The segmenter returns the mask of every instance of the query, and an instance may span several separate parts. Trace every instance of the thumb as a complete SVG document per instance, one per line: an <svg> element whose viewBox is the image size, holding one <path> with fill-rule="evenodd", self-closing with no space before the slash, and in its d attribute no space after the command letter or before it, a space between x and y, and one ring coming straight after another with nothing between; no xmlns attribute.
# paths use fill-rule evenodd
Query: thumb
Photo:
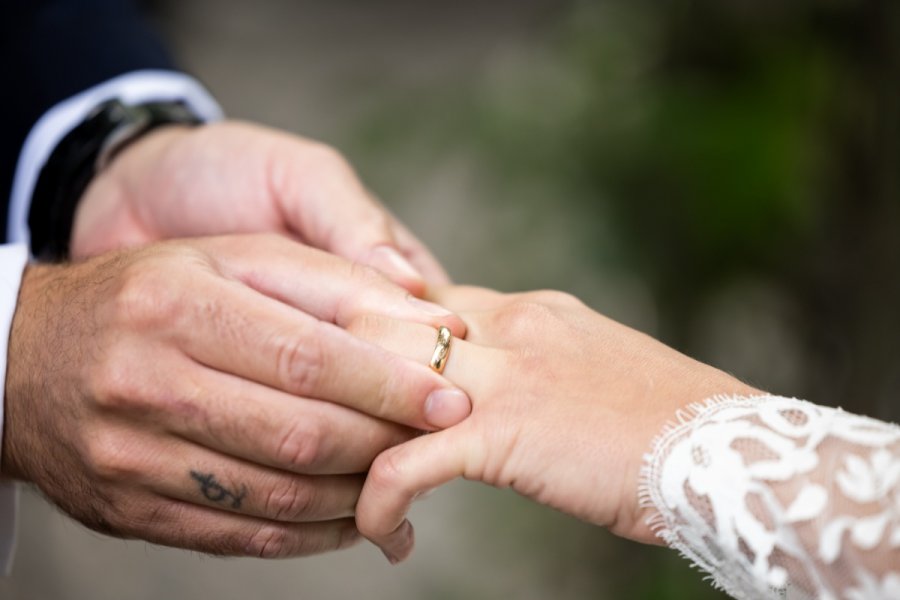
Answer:
<svg viewBox="0 0 900 600"><path fill-rule="evenodd" d="M425 435L382 452L373 463L357 504L356 521L359 532L380 548L390 562L395 564L407 558L412 551L414 544L413 528L406 516L412 502L423 493L463 475L465 471L464 440L459 439L460 428L453 428L439 432Z"/></svg>

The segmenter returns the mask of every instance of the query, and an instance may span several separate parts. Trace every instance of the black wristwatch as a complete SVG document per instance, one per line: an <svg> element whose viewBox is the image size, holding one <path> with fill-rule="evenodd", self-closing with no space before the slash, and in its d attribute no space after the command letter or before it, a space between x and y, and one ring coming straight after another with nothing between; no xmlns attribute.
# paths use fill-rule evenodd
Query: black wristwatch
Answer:
<svg viewBox="0 0 900 600"><path fill-rule="evenodd" d="M59 261L68 258L74 217L78 202L94 176L111 161L114 156L129 144L154 129L167 124L197 125L204 121L183 102L156 102L137 105L128 105L114 98L101 104L81 123L66 135L56 147L40 172L32 198L28 219L32 253L37 259L45 261Z"/></svg>

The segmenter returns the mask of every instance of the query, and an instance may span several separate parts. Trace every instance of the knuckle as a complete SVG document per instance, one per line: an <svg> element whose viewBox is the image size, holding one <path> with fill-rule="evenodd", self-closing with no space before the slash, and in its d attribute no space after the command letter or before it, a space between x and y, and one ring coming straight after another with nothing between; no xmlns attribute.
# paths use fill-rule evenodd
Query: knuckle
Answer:
<svg viewBox="0 0 900 600"><path fill-rule="evenodd" d="M524 372L533 374L540 381L555 381L556 377L548 366L546 355L540 350L532 348L521 348L513 352L511 356L506 358L510 369L520 369ZM499 393L503 390L497 390Z"/></svg>
<svg viewBox="0 0 900 600"><path fill-rule="evenodd" d="M324 367L324 351L321 343L316 335L295 336L278 343L277 360L278 379L286 391L297 394L311 393L317 389L322 378Z"/></svg>
<svg viewBox="0 0 900 600"><path fill-rule="evenodd" d="M95 405L100 408L118 412L129 410L141 391L137 378L132 376L130 367L119 358L110 358L88 368L87 375L89 383L88 388Z"/></svg>
<svg viewBox="0 0 900 600"><path fill-rule="evenodd" d="M121 435L110 432L101 432L93 435L86 442L84 453L84 463L95 479L109 483L120 483L134 479L139 472L139 468L132 452L129 451L128 445Z"/></svg>
<svg viewBox="0 0 900 600"><path fill-rule="evenodd" d="M380 288L385 285L386 280L382 273L375 268L366 264L356 262L350 263L350 277L359 284L361 290L365 290L371 288Z"/></svg>
<svg viewBox="0 0 900 600"><path fill-rule="evenodd" d="M180 518L178 505L173 502L157 499L156 501L147 504L137 515L131 522L133 529L130 533L137 533L142 530L157 526L162 523L168 523L175 522Z"/></svg>
<svg viewBox="0 0 900 600"><path fill-rule="evenodd" d="M135 537L139 536L156 522L157 518L162 517L162 509L158 507L151 507L133 498L123 496L110 505L105 517L106 522L115 534L120 537Z"/></svg>
<svg viewBox="0 0 900 600"><path fill-rule="evenodd" d="M360 315L368 314L384 306L386 293L391 285L381 272L371 266L358 262L351 262L348 267L349 280L354 283L354 289L352 293L345 294L336 305L335 318L338 323L345 323L356 319Z"/></svg>
<svg viewBox="0 0 900 600"><path fill-rule="evenodd" d="M402 458L402 452L396 449L392 449L381 453L375 460L372 465L368 477L368 484L378 489L385 490L400 490L403 479Z"/></svg>
<svg viewBox="0 0 900 600"><path fill-rule="evenodd" d="M554 306L564 307L566 308L580 306L584 304L575 296L566 292L555 290L542 290L533 293L533 299L539 303Z"/></svg>
<svg viewBox="0 0 900 600"><path fill-rule="evenodd" d="M208 424L211 420L210 410L199 400L210 394L209 390L190 380L185 374L173 380L174 385L159 384L154 390L151 398L149 392L145 396L151 399L146 400L142 403L151 411L192 424Z"/></svg>
<svg viewBox="0 0 900 600"><path fill-rule="evenodd" d="M518 300L502 308L497 315L496 324L501 331L506 331L509 338L520 338L527 335L552 317L552 309L545 304L526 297Z"/></svg>
<svg viewBox="0 0 900 600"><path fill-rule="evenodd" d="M302 471L316 465L321 453L323 435L319 428L313 425L307 420L306 422L295 421L290 424L280 437L276 451L275 457L278 464L289 471Z"/></svg>
<svg viewBox="0 0 900 600"><path fill-rule="evenodd" d="M139 415L163 415L197 422L202 421L205 416L201 403L197 401L204 392L186 376L176 376L167 381L157 381L150 383L131 363L120 358L107 360L100 364L91 367L89 388L94 406L100 410L112 413Z"/></svg>
<svg viewBox="0 0 900 600"><path fill-rule="evenodd" d="M278 521L294 521L302 519L310 514L315 508L316 501L314 492L310 486L296 479L292 479L291 481L277 485L270 490L266 498L265 513L272 519Z"/></svg>
<svg viewBox="0 0 900 600"><path fill-rule="evenodd" d="M121 276L121 280L114 297L114 314L119 321L134 327L154 328L172 322L178 315L182 306L180 290L181 286L172 284L173 275L171 270L151 261L141 261L126 267Z"/></svg>
<svg viewBox="0 0 900 600"><path fill-rule="evenodd" d="M244 553L250 556L261 558L281 558L289 555L290 551L290 546L289 542L290 538L287 528L276 525L264 525L250 535L249 539L245 545L245 549Z"/></svg>
<svg viewBox="0 0 900 600"><path fill-rule="evenodd" d="M384 318L371 313L367 313L355 318L348 324L347 329L352 335L365 341L372 342L381 338L383 333L385 322Z"/></svg>

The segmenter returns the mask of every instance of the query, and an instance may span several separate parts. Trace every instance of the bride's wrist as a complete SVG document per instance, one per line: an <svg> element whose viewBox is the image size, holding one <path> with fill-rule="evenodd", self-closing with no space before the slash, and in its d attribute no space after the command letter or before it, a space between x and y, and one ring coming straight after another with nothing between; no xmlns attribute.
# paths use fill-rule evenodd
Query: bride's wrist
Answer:
<svg viewBox="0 0 900 600"><path fill-rule="evenodd" d="M657 439L669 427L685 418L689 418L691 406L701 404L718 396L756 396L764 393L726 373L703 363L691 361L695 364L685 366L682 374L672 376L671 382L676 385L667 386L648 400L651 410L642 411L643 424L638 442L635 446L634 455L630 461L622 505L615 521L610 528L613 533L641 543L660 545L664 543L653 530L649 522L657 511L653 506L642 500L642 488L647 483L642 476L646 457L652 453Z"/></svg>

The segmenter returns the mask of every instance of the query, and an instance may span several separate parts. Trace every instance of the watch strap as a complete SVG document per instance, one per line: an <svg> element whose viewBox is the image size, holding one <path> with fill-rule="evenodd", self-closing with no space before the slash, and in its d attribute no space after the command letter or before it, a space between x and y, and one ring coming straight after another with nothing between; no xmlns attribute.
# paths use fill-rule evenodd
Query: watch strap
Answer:
<svg viewBox="0 0 900 600"><path fill-rule="evenodd" d="M33 256L42 261L60 261L68 258L74 217L79 200L96 174L129 144L158 127L170 124L196 125L202 123L201 119L182 102L157 102L138 105L127 105L115 98L97 106L88 117L66 135L54 149L38 176L29 212L28 222Z"/></svg>

